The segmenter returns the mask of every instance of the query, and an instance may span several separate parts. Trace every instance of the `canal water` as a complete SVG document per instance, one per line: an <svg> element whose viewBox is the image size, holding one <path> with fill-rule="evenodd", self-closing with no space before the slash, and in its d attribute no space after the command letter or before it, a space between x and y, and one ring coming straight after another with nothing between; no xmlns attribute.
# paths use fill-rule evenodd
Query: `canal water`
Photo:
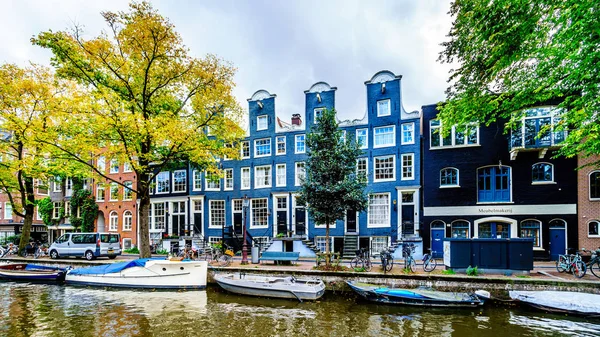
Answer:
<svg viewBox="0 0 600 337"><path fill-rule="evenodd" d="M321 302L313 303L297 303L292 301L245 297L229 294L212 287L205 291L178 292L113 290L5 282L0 281L0 336L180 336L224 336L433 336L600 336L600 320L588 320L560 315L552 315L516 307L489 305L479 309L453 310L377 305L333 293L327 293Z"/></svg>

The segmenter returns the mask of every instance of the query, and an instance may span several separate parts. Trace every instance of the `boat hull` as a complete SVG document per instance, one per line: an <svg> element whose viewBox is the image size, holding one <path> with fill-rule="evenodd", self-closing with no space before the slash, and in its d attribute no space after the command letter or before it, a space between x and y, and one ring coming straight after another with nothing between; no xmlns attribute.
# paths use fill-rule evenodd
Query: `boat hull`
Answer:
<svg viewBox="0 0 600 337"><path fill-rule="evenodd" d="M8 265L0 266L0 279L3 279L13 281L42 282L62 282L65 278L66 270L62 269L28 264L10 264Z"/></svg>
<svg viewBox="0 0 600 337"><path fill-rule="evenodd" d="M155 261L148 261L144 267L131 267L115 273L81 275L69 272L66 276L66 280L67 284L90 286L125 288L160 289L202 289L206 288L207 271L207 265L206 261L179 261L157 260Z"/></svg>
<svg viewBox="0 0 600 337"><path fill-rule="evenodd" d="M264 297L287 299L306 300L313 301L318 299L323 296L325 289L323 282L319 280L309 280L299 279L291 282L292 278L285 278L254 276L243 276L243 278L236 278L230 274L222 276L220 275L215 276L216 282L224 289L230 292L242 295Z"/></svg>
<svg viewBox="0 0 600 337"><path fill-rule="evenodd" d="M543 311L561 314L570 314L588 317L600 317L600 295L595 294L561 291L510 291L509 295L512 299L520 302L524 304Z"/></svg>

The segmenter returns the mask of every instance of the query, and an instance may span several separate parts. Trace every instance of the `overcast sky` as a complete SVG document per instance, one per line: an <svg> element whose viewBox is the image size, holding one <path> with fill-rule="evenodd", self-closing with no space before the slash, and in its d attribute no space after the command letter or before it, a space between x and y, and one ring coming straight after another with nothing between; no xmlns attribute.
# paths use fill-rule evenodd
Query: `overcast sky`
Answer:
<svg viewBox="0 0 600 337"><path fill-rule="evenodd" d="M247 108L247 100L256 90L265 89L276 96L276 109L279 117L288 122L292 113L304 113L304 91L317 81L324 81L337 88L336 105L339 119L361 118L366 110L365 83L379 70L388 70L402 76L403 105L407 111L418 110L423 105L443 100L450 66L436 62L443 41L450 28L452 20L448 14L449 2L444 0L336 1L323 0L319 1L296 0L292 1L219 0L213 1L151 1L160 13L171 20L194 56L200 57L208 53L213 53L233 63L237 68L235 94L243 108ZM37 63L49 64L50 52L30 44L29 39L43 30L65 30L75 23L83 24L88 38L95 36L106 27L99 13L104 10L118 11L127 9L127 2L122 0L79 1L73 0L5 0L0 3L0 61L24 65L30 60Z"/></svg>

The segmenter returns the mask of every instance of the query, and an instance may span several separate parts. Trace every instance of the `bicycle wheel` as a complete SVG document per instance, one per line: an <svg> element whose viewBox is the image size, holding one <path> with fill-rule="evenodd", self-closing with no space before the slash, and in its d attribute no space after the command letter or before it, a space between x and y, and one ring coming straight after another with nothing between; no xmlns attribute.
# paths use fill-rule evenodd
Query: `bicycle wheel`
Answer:
<svg viewBox="0 0 600 337"><path fill-rule="evenodd" d="M587 270L586 266L584 262L580 260L579 260L575 262L575 265L573 269L573 273L577 278L581 278L584 276L585 276Z"/></svg>
<svg viewBox="0 0 600 337"><path fill-rule="evenodd" d="M362 265L362 261L358 257L354 257L350 262L350 267L353 269L364 267Z"/></svg>
<svg viewBox="0 0 600 337"><path fill-rule="evenodd" d="M386 263L384 269L386 272L390 272L391 271L393 267L393 263L394 263L392 258L388 259L386 259Z"/></svg>
<svg viewBox="0 0 600 337"><path fill-rule="evenodd" d="M218 257L218 262L220 266L225 267L229 266L229 265L231 262L231 257L228 255L222 255Z"/></svg>
<svg viewBox="0 0 600 337"><path fill-rule="evenodd" d="M415 273L416 271L416 264L415 260L411 257L409 262L408 267L412 273Z"/></svg>
<svg viewBox="0 0 600 337"><path fill-rule="evenodd" d="M365 271L370 272L372 269L372 263L370 259L365 259L364 261L363 259L363 264Z"/></svg>
<svg viewBox="0 0 600 337"><path fill-rule="evenodd" d="M432 272L436 268L437 264L436 260L433 258L429 258L424 261L423 266L424 271L428 272Z"/></svg>
<svg viewBox="0 0 600 337"><path fill-rule="evenodd" d="M597 262L591 263L589 268L592 274L597 277L600 278L600 261L595 261Z"/></svg>
<svg viewBox="0 0 600 337"><path fill-rule="evenodd" d="M565 256L561 255L560 255L558 260L556 262L556 268L559 273L563 273L567 271L566 267L567 263Z"/></svg>

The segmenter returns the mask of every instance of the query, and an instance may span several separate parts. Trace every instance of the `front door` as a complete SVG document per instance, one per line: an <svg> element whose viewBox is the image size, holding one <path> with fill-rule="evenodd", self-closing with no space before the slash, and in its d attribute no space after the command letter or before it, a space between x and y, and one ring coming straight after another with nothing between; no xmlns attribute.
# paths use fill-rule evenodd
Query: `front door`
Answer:
<svg viewBox="0 0 600 337"><path fill-rule="evenodd" d="M401 209L400 213L401 217L401 233L402 237L410 237L415 235L415 197L415 191L401 191Z"/></svg>
<svg viewBox="0 0 600 337"><path fill-rule="evenodd" d="M299 207L295 208L295 222L296 234L299 235L305 235L306 233L306 215L305 208L303 207Z"/></svg>
<svg viewBox="0 0 600 337"><path fill-rule="evenodd" d="M171 235L185 235L184 233L186 221L185 222L186 206L186 201L178 201L176 202L172 202L172 215L171 220L172 226L172 230Z"/></svg>
<svg viewBox="0 0 600 337"><path fill-rule="evenodd" d="M243 220L243 200L241 199L234 199L233 202L233 223L235 234L240 238L243 234L243 225L244 227Z"/></svg>
<svg viewBox="0 0 600 337"><path fill-rule="evenodd" d="M349 209L346 213L346 232L349 233L356 233L357 231L357 215L355 210Z"/></svg>
<svg viewBox="0 0 600 337"><path fill-rule="evenodd" d="M193 203L193 214L194 226L193 231L194 229L194 234L199 235L201 235L203 231L203 227L202 210L203 209L202 204L202 200L194 200Z"/></svg>
<svg viewBox="0 0 600 337"><path fill-rule="evenodd" d="M433 257L434 257L438 258L443 256L443 239L445 236L445 228L432 228L431 231L431 248Z"/></svg>
<svg viewBox="0 0 600 337"><path fill-rule="evenodd" d="M287 235L288 228L287 221L287 196L278 196L275 198L276 206L276 215L277 233L275 234L280 234Z"/></svg>
<svg viewBox="0 0 600 337"><path fill-rule="evenodd" d="M565 227L564 225L561 227L557 226L553 226L549 228L550 242L550 254L552 260L557 260L559 254L566 254L566 236Z"/></svg>

